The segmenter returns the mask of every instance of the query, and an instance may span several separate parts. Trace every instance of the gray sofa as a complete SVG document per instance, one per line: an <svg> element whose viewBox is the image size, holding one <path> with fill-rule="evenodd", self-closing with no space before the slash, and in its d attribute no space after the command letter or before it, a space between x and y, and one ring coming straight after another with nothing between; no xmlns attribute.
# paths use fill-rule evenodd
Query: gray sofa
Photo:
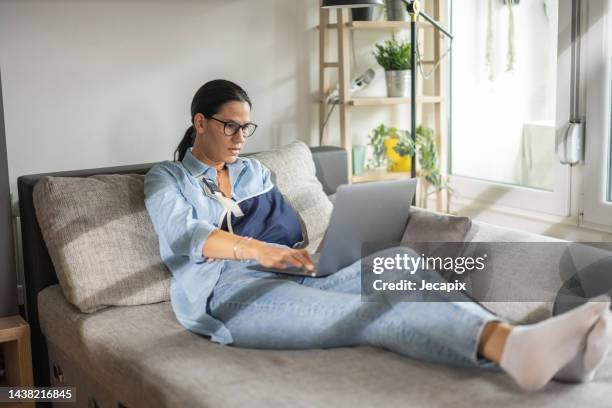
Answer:
<svg viewBox="0 0 612 408"><path fill-rule="evenodd" d="M26 280L28 318L32 327L32 340L36 385L76 385L78 402L69 407L221 407L248 406L277 407L344 407L391 407L400 406L423 407L452 406L456 407L591 406L610 406L609 398L612 393L612 361L606 362L595 381L580 386L551 383L544 391L534 394L523 393L506 375L470 369L457 369L411 360L381 349L366 347L292 351L251 350L219 345L186 330L177 322L168 302L134 306L110 307L88 314L82 313L64 298L37 222L32 197L33 186L45 175L23 176L18 180ZM535 302L485 302L485 306L511 320L519 322L537 321L550 315L555 292L563 282L552 271L546 279L551 297ZM327 194L333 194L337 186L345 182L346 154L342 149L329 148L312 148L318 178ZM469 237L473 242L551 242L555 240L474 221ZM147 173L149 165L55 173L55 176L81 177L99 174ZM512 282L529 278L529 267L518 263L508 267L504 277L494 284L492 291L502 291Z"/></svg>

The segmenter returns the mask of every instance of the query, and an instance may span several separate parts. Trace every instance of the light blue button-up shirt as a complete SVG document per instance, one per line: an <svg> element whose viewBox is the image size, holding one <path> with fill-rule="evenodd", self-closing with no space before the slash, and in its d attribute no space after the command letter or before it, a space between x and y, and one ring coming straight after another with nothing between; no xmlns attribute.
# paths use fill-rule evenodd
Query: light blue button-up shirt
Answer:
<svg viewBox="0 0 612 408"><path fill-rule="evenodd" d="M207 301L227 262L221 261L208 263L203 256L203 248L207 239L214 230L221 227L224 214L224 207L214 195L202 182L202 178L217 180L217 170L205 164L194 157L190 148L181 163L168 161L155 165L146 175L144 185L146 207L159 238L161 258L170 270L172 275L170 296L173 309L179 322L188 329L204 335L209 335L213 341L226 344L232 342L232 336L223 323L208 314L206 309ZM232 192L232 197L237 201L263 193L273 188L269 170L255 159L238 157L234 163L227 164Z"/></svg>

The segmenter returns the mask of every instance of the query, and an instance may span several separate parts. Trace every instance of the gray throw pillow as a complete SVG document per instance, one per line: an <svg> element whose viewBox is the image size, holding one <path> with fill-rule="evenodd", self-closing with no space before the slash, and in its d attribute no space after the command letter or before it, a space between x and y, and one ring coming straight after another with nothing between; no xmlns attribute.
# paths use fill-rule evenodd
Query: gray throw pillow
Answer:
<svg viewBox="0 0 612 408"><path fill-rule="evenodd" d="M303 231L305 227L307 243L306 249L310 252L315 252L318 248L329 222L333 206L324 192L323 187L316 176L316 170L311 151L305 143L297 141L278 149L258 153L250 157L254 158L262 162L272 173L272 181L301 218Z"/></svg>
<svg viewBox="0 0 612 408"><path fill-rule="evenodd" d="M414 249L417 253L429 257L453 258L461 255L465 248L465 243L469 241L474 234L472 227L472 221L467 217L447 215L433 212L412 207L411 212L401 243L402 245ZM441 270L440 272L445 278L449 279L453 271L449 271Z"/></svg>
<svg viewBox="0 0 612 408"><path fill-rule="evenodd" d="M464 242L472 226L472 222L469 217L447 215L420 209L413 207L401 242Z"/></svg>
<svg viewBox="0 0 612 408"><path fill-rule="evenodd" d="M160 257L158 239L144 205L144 175L100 175L85 178L69 177L45 177L35 185L33 197L38 221L61 287L67 300L83 312L92 312L110 305L134 305L154 303L169 300L170 274Z"/></svg>

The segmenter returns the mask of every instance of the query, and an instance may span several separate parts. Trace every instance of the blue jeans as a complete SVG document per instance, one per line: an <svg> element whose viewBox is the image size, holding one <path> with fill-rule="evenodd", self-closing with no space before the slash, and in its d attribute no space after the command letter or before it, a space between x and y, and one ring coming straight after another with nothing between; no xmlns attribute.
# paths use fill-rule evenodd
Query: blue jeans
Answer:
<svg viewBox="0 0 612 408"><path fill-rule="evenodd" d="M365 345L382 347L408 357L429 362L466 367L481 367L498 369L496 364L478 356L479 338L487 322L501 319L466 297L464 302L439 301L435 302L412 301L390 302L363 300L361 294L361 265L358 261L326 277L314 278L255 271L246 268L250 263L230 261L222 273L208 302L209 314L224 323L232 335L235 346L262 349L307 349ZM445 281L436 271L418 271L424 279L434 282ZM414 297L427 295L416 291Z"/></svg>

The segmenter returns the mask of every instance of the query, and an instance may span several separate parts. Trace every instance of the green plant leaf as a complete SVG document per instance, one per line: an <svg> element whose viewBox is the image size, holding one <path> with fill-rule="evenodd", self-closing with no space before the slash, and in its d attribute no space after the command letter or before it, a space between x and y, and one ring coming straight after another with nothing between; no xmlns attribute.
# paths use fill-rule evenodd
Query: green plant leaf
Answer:
<svg viewBox="0 0 612 408"><path fill-rule="evenodd" d="M394 127L388 127L383 124L381 124L373 129L369 137L369 143L373 149L373 154L367 166L371 168L379 168L387 165L386 147L384 144L385 139L390 137L399 139L399 142L394 146L394 150L401 156L410 156L414 155L416 150L421 171L421 175L430 185L434 187L434 192L445 189L452 193L452 187L446 182L442 180L436 146L434 132L430 127L419 126L416 131L416 146L408 130L400 130Z"/></svg>
<svg viewBox="0 0 612 408"><path fill-rule="evenodd" d="M391 40L386 40L384 43L375 45L374 56L378 64L383 67L386 71L397 70L411 70L411 43L408 41L398 41L394 35L393 35Z"/></svg>
<svg viewBox="0 0 612 408"><path fill-rule="evenodd" d="M373 130L369 137L369 143L373 149L373 153L371 158L368 163L368 167L373 168L379 168L387 165L386 149L383 141L387 138L390 133L390 128L388 128L383 124L381 124Z"/></svg>

